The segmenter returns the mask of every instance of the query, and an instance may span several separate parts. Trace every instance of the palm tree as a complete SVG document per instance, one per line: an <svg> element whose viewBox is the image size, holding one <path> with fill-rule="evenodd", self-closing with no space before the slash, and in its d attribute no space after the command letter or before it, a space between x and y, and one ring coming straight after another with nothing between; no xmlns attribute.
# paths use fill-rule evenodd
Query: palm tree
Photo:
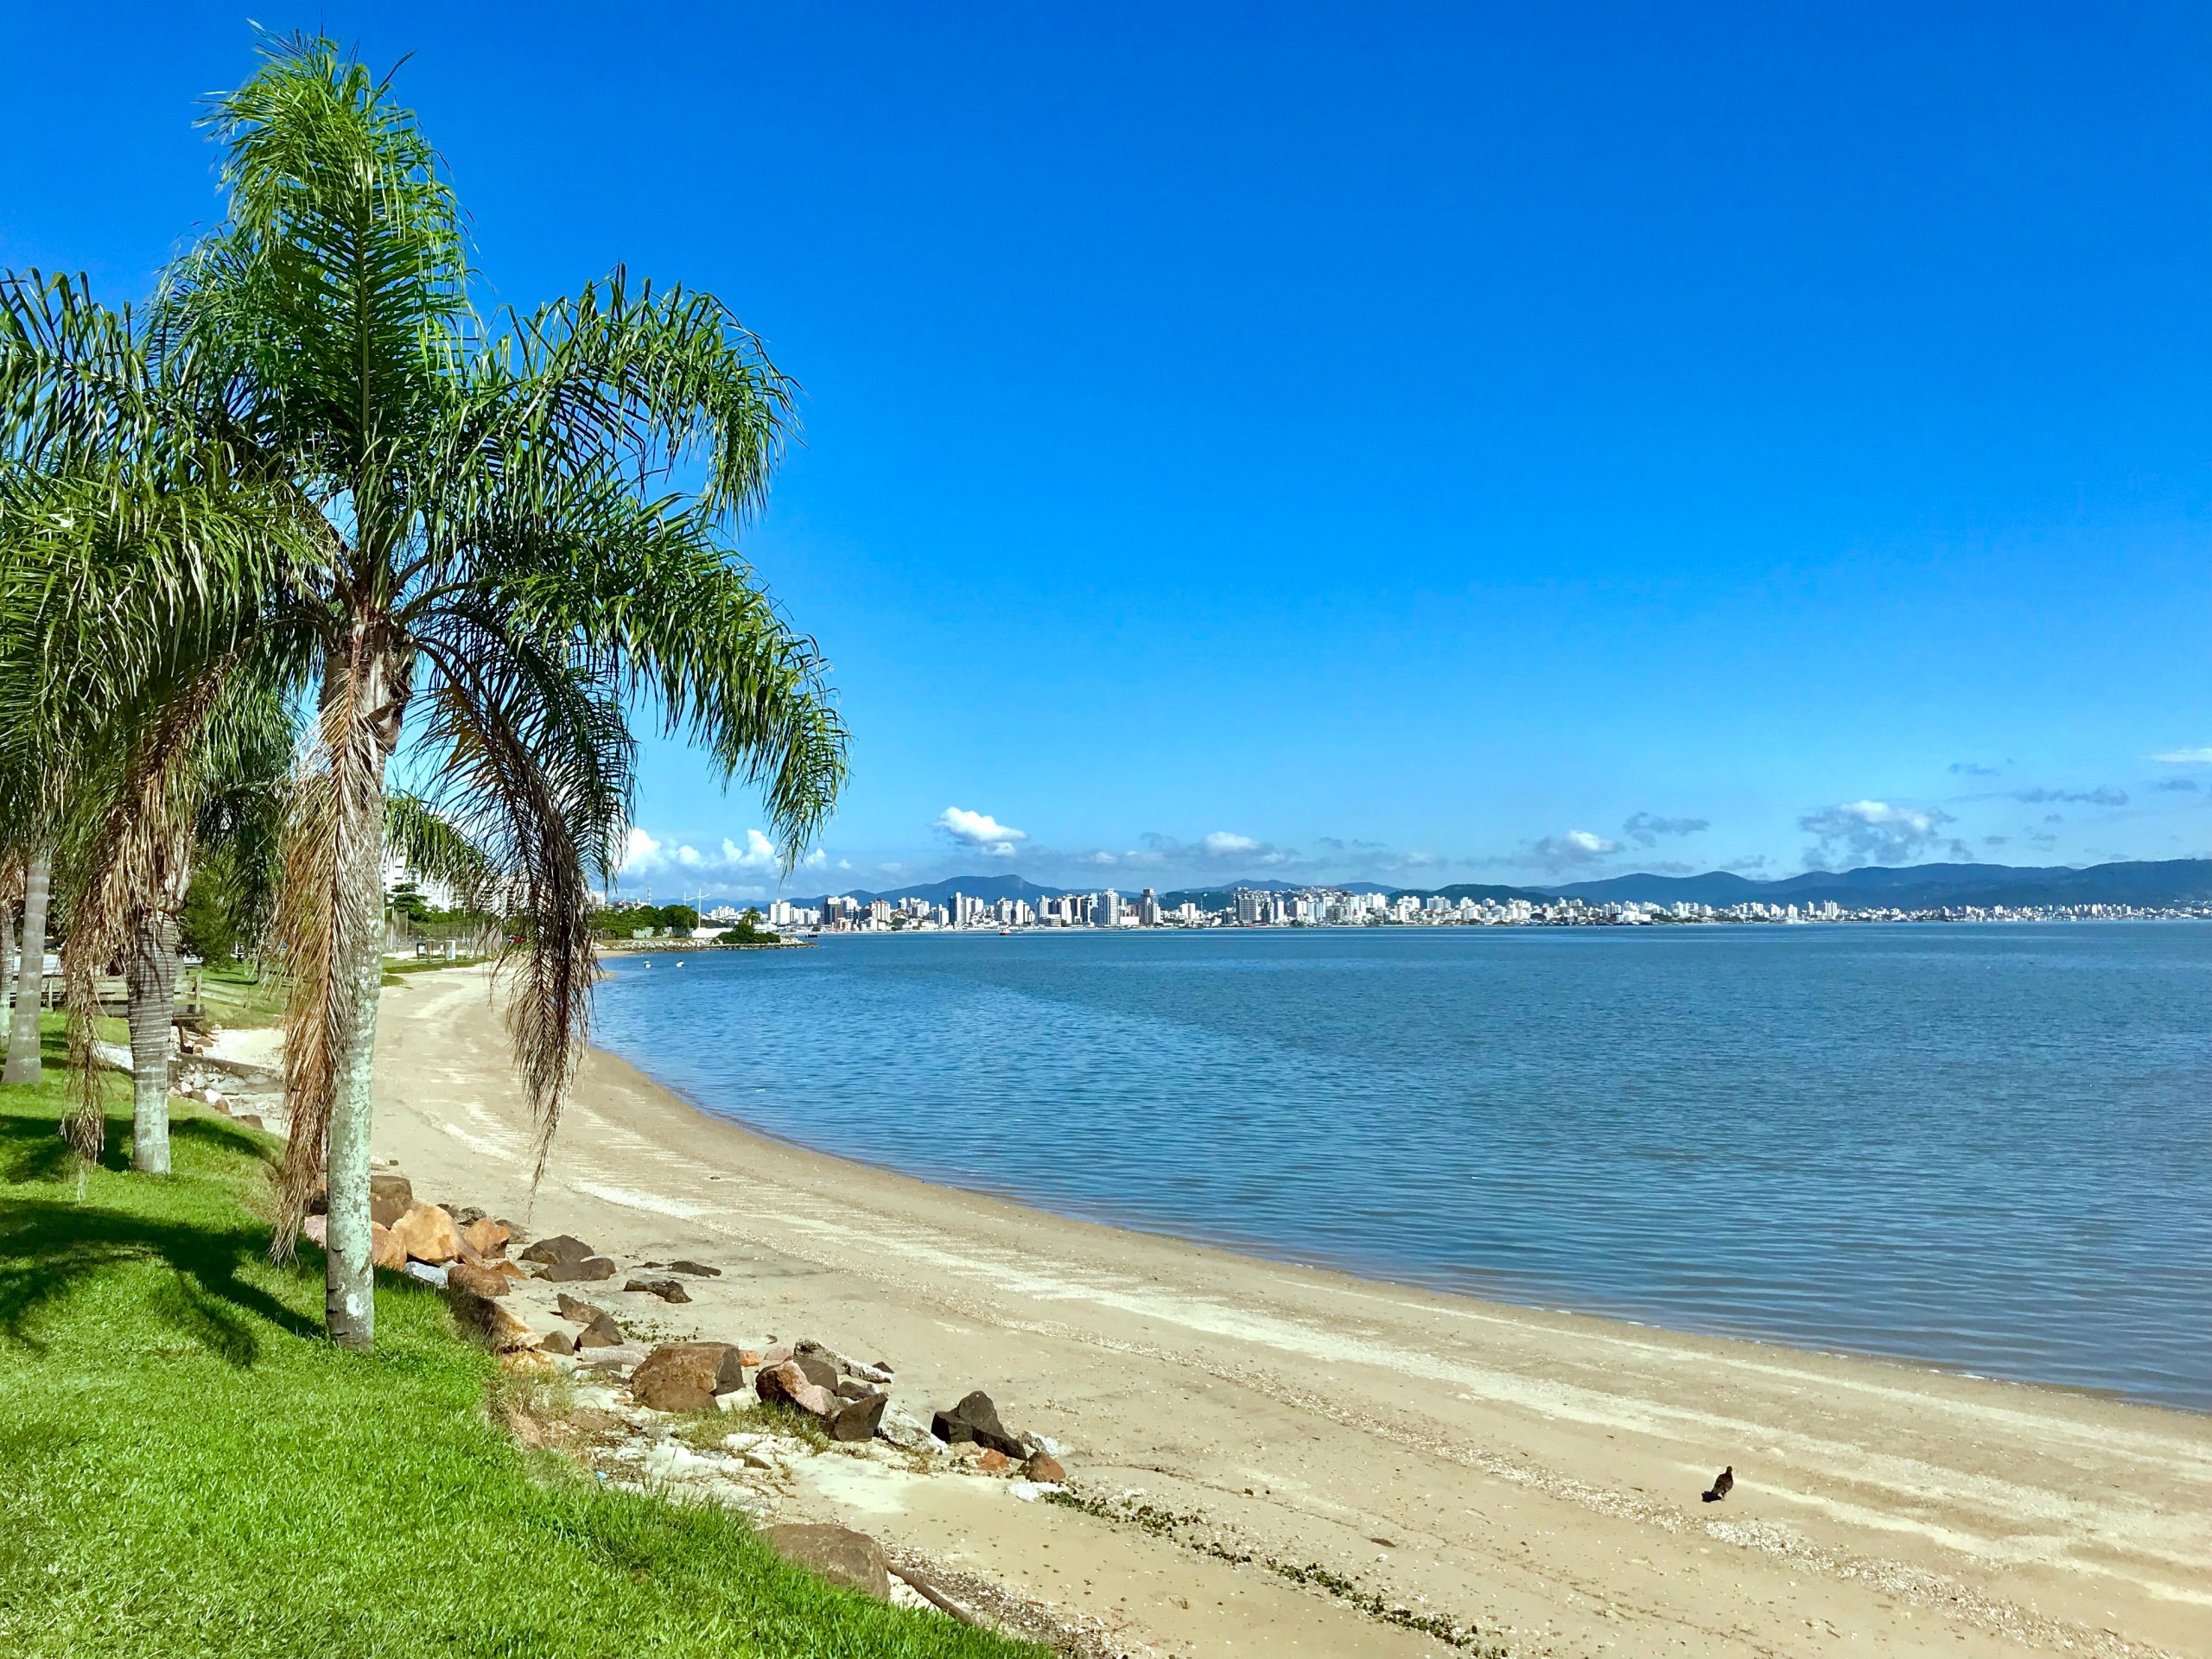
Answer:
<svg viewBox="0 0 2212 1659"><path fill-rule="evenodd" d="M319 1170L327 1174L327 1324L341 1344L371 1346L370 1072L379 984L388 771L396 761L432 810L487 857L520 945L502 964L508 1022L545 1152L587 1028L594 969L590 893L618 866L632 798L635 710L703 746L722 774L755 784L787 857L813 840L843 782L846 738L813 643L792 630L728 547L736 522L761 501L790 422L790 385L717 300L612 277L527 315L472 309L460 211L430 148L390 89L325 41L272 43L257 73L214 108L230 215L172 270L154 304L128 426L175 432L166 452L213 457L256 529L236 535L100 533L132 551L156 592L200 596L220 615L201 666L163 704L188 722L235 673L308 684L313 708L285 842L276 936L291 983L285 1058L292 1127L276 1250L288 1251ZM35 454L109 397L28 321L0 359L0 417L16 410L18 453ZM127 798L162 767L158 745L134 763ZM257 517L270 500L286 505L291 534Z"/></svg>

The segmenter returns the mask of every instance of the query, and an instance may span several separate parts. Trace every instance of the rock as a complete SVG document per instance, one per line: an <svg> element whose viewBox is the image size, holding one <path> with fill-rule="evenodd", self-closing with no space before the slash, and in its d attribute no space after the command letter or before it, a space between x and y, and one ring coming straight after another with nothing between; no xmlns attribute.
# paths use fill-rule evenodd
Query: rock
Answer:
<svg viewBox="0 0 2212 1659"><path fill-rule="evenodd" d="M488 1299L497 1299L505 1296L512 1287L512 1281L502 1274L462 1260L449 1264L447 1270L448 1286L461 1287Z"/></svg>
<svg viewBox="0 0 2212 1659"><path fill-rule="evenodd" d="M442 1288L448 1281L448 1271L445 1267L422 1263L411 1261L404 1261L401 1270L410 1277L423 1283Z"/></svg>
<svg viewBox="0 0 2212 1659"><path fill-rule="evenodd" d="M984 1447L977 1461L977 1466L987 1473L1001 1473L1012 1465L1013 1460L995 1447Z"/></svg>
<svg viewBox="0 0 2212 1659"><path fill-rule="evenodd" d="M504 1256L509 1239L509 1230L500 1224L480 1214L461 1224L461 1235L463 1246L482 1262L487 1263Z"/></svg>
<svg viewBox="0 0 2212 1659"><path fill-rule="evenodd" d="M639 1292L653 1294L670 1303L683 1303L690 1300L688 1292L680 1280L670 1278L652 1280L632 1279L624 1285L626 1292Z"/></svg>
<svg viewBox="0 0 2212 1659"><path fill-rule="evenodd" d="M602 1348L587 1348L580 1342L575 1357L579 1366L596 1370L611 1369L626 1370L642 1363L647 1357L648 1351L640 1344L625 1344Z"/></svg>
<svg viewBox="0 0 2212 1659"><path fill-rule="evenodd" d="M819 1353L802 1351L795 1353L788 1363L798 1367L809 1382L821 1388L834 1396L837 1390L839 1377L836 1368Z"/></svg>
<svg viewBox="0 0 2212 1659"><path fill-rule="evenodd" d="M372 1221L387 1228L391 1226L414 1205L411 1185L405 1176L396 1173L372 1173L370 1183Z"/></svg>
<svg viewBox="0 0 2212 1659"><path fill-rule="evenodd" d="M828 1421L832 1440L845 1443L864 1443L873 1439L883 1417L889 1396L880 1393L871 1393L840 1403Z"/></svg>
<svg viewBox="0 0 2212 1659"><path fill-rule="evenodd" d="M840 1398L849 1401L868 1397L878 1392L865 1382L852 1377L839 1379L835 1390Z"/></svg>
<svg viewBox="0 0 2212 1659"><path fill-rule="evenodd" d="M971 1441L994 1450L1010 1459L1027 1455L1018 1440L1006 1431L988 1394L979 1390L971 1392L950 1410L940 1410L932 1416L931 1432L938 1439L953 1446Z"/></svg>
<svg viewBox="0 0 2212 1659"><path fill-rule="evenodd" d="M372 1264L373 1268L397 1270L404 1268L407 1259L404 1250L388 1227L372 1222L371 1231L372 1240Z"/></svg>
<svg viewBox="0 0 2212 1659"><path fill-rule="evenodd" d="M743 1378L736 1349L733 1344L709 1342L666 1344L654 1350L629 1378L632 1397L640 1404L661 1411L684 1412L702 1409L712 1404L716 1395L742 1389Z"/></svg>
<svg viewBox="0 0 2212 1659"><path fill-rule="evenodd" d="M627 1339L619 1325L606 1313L594 1311L594 1316L576 1336L576 1345L579 1350L602 1349L623 1346Z"/></svg>
<svg viewBox="0 0 2212 1659"><path fill-rule="evenodd" d="M721 1268L693 1261L679 1260L667 1264L671 1271L692 1276L715 1277L722 1276Z"/></svg>
<svg viewBox="0 0 2212 1659"><path fill-rule="evenodd" d="M741 1350L741 1363L749 1370L758 1370L763 1363L761 1355L751 1350Z"/></svg>
<svg viewBox="0 0 2212 1659"><path fill-rule="evenodd" d="M446 1294L458 1325L466 1333L488 1344L495 1351L508 1352L537 1346L537 1338L518 1317L496 1301L461 1285L448 1283Z"/></svg>
<svg viewBox="0 0 2212 1659"><path fill-rule="evenodd" d="M238 1114L235 1121L243 1125L258 1130L265 1130L266 1126L260 1114ZM219 1104L219 1099L211 1100L211 1103Z"/></svg>
<svg viewBox="0 0 2212 1659"><path fill-rule="evenodd" d="M457 1226L463 1228L486 1217L486 1212L477 1206L446 1206L453 1217Z"/></svg>
<svg viewBox="0 0 2212 1659"><path fill-rule="evenodd" d="M835 1394L810 1380L804 1370L789 1360L777 1366L763 1369L755 1378L755 1389L763 1403L788 1402L818 1417L830 1418L838 1407Z"/></svg>
<svg viewBox="0 0 2212 1659"><path fill-rule="evenodd" d="M435 1267L457 1259L461 1255L461 1238L448 1214L433 1205L419 1204L411 1206L391 1228L400 1249L409 1259Z"/></svg>
<svg viewBox="0 0 2212 1659"><path fill-rule="evenodd" d="M301 1234L319 1247L327 1249L327 1214L308 1214L302 1223Z"/></svg>
<svg viewBox="0 0 2212 1659"><path fill-rule="evenodd" d="M538 1276L550 1282L574 1282L602 1281L613 1278L616 1271L614 1262L604 1257L592 1256L580 1259L557 1261L546 1265Z"/></svg>
<svg viewBox="0 0 2212 1659"><path fill-rule="evenodd" d="M796 1345L796 1353L818 1355L842 1372L868 1382L887 1386L895 1379L889 1366L855 1360L822 1344L810 1340L801 1340Z"/></svg>
<svg viewBox="0 0 2212 1659"><path fill-rule="evenodd" d="M937 1456L946 1454L949 1447L932 1435L927 1427L909 1414L894 1408L888 1410L877 1428L878 1436L898 1449L912 1453Z"/></svg>
<svg viewBox="0 0 2212 1659"><path fill-rule="evenodd" d="M574 1323L587 1325L609 1317L607 1310L565 1293L556 1294L556 1306L559 1317Z"/></svg>
<svg viewBox="0 0 2212 1659"><path fill-rule="evenodd" d="M1046 1452L1039 1452L1030 1457L1024 1467L1024 1474L1028 1480L1042 1484L1064 1484L1066 1478L1066 1471L1058 1459Z"/></svg>
<svg viewBox="0 0 2212 1659"><path fill-rule="evenodd" d="M524 1262L550 1264L564 1261L582 1261L592 1255L594 1252L582 1241L568 1235L557 1235L535 1242L522 1252L520 1259Z"/></svg>
<svg viewBox="0 0 2212 1659"><path fill-rule="evenodd" d="M776 1343L772 1340L771 1344L763 1353L759 1364L764 1368L772 1368L791 1359L794 1351L791 1344Z"/></svg>
<svg viewBox="0 0 2212 1659"><path fill-rule="evenodd" d="M489 1270L495 1272L512 1281L520 1281L529 1277L519 1265L510 1260L501 1259L489 1264Z"/></svg>
<svg viewBox="0 0 2212 1659"><path fill-rule="evenodd" d="M865 1535L836 1525L786 1524L763 1529L759 1535L785 1560L815 1572L830 1581L885 1601L889 1599L889 1580L882 1550L876 1541Z"/></svg>
<svg viewBox="0 0 2212 1659"><path fill-rule="evenodd" d="M545 1352L560 1355L573 1355L576 1351L576 1340L567 1332L556 1330L543 1339L542 1346Z"/></svg>

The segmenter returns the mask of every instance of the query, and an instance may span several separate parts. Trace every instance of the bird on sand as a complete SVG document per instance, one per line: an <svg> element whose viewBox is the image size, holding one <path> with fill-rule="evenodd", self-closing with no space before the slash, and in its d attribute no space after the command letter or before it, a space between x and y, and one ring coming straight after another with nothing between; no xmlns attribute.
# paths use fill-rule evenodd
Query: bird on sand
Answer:
<svg viewBox="0 0 2212 1659"><path fill-rule="evenodd" d="M1732 1465L1728 1465L1715 1478L1711 1487L1702 1493L1702 1501L1707 1503L1718 1502L1726 1497L1733 1487Z"/></svg>

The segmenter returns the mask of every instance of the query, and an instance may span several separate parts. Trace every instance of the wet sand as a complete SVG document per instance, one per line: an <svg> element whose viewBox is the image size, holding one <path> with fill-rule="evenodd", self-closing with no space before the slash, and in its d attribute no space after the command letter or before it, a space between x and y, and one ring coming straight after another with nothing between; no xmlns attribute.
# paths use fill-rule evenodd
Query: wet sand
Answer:
<svg viewBox="0 0 2212 1659"><path fill-rule="evenodd" d="M1079 1487L1205 1516L1232 1553L1325 1568L1390 1601L1450 1617L1511 1654L2212 1654L2212 1418L2065 1392L1400 1288L1061 1218L799 1149L709 1117L612 1056L590 1054L542 1186L531 1195L531 1136L482 974L418 975L385 995L378 1058L378 1155L397 1160L425 1197L482 1205L543 1233L572 1230L623 1262L691 1256L725 1269L681 1307L595 1285L607 1306L671 1332L740 1339L806 1336L898 1368L899 1402L922 1412L984 1387L1013 1428L1052 1435ZM1232 1565L1137 1529L1011 1497L1005 1483L964 1478L862 1478L817 1480L809 1505L1113 1630L1133 1653L1426 1654L1445 1645L1255 1565ZM1724 1503L1702 1504L1699 1492L1728 1463L1738 1483Z"/></svg>

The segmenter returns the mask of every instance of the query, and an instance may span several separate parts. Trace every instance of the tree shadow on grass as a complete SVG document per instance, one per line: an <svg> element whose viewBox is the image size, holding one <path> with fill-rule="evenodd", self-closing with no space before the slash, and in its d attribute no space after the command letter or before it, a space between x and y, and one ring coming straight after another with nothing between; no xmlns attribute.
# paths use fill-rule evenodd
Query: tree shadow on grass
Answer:
<svg viewBox="0 0 2212 1659"><path fill-rule="evenodd" d="M152 1315L233 1365L250 1366L257 1360L267 1326L308 1337L319 1328L242 1274L243 1268L266 1261L267 1231L251 1224L226 1226L164 1220L66 1198L10 1198L0 1206L0 1338L39 1348L30 1326L39 1311L105 1275L141 1262L161 1262L172 1271L149 1299ZM65 1183L72 1171L71 1153L52 1123L37 1116L0 1116L0 1178L11 1184ZM245 1129L215 1120L186 1116L172 1125L173 1143L267 1163L271 1155L263 1141ZM110 1119L101 1166L123 1169L118 1120Z"/></svg>
<svg viewBox="0 0 2212 1659"><path fill-rule="evenodd" d="M259 1357L264 1326L303 1337L316 1335L319 1326L241 1275L247 1264L265 1262L267 1231L251 1225L225 1228L154 1219L67 1201L10 1201L0 1213L0 1338L40 1348L30 1327L37 1313L104 1275L146 1262L165 1264L172 1274L152 1295L152 1313L232 1364L248 1367Z"/></svg>

